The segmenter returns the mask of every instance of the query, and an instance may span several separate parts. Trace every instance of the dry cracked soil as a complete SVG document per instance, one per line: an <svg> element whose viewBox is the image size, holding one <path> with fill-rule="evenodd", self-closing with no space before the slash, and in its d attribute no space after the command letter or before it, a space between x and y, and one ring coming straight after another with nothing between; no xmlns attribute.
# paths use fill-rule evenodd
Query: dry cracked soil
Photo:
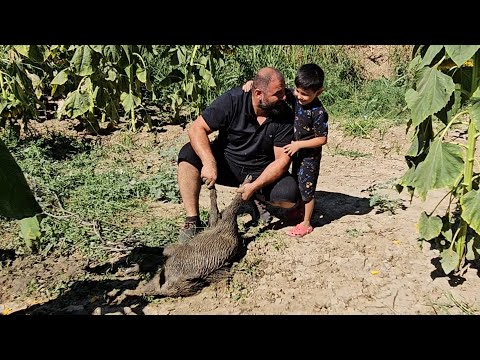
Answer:
<svg viewBox="0 0 480 360"><path fill-rule="evenodd" d="M317 189L314 217L314 231L302 238L293 238L284 234L290 227L276 218L272 227L248 226L251 217L247 210L238 216L241 231L247 245L245 254L232 268L230 277L207 287L195 295L183 298L144 299L127 297L121 292L138 284L138 274L118 271L108 284L91 280L78 281L61 298L52 298L45 295L36 297L28 293L28 285L35 277L40 284L54 277L68 278L85 270L85 259L73 256L68 259L47 258L32 264L21 258L15 259L10 266L1 269L0 313L34 314L38 313L178 315L205 314L223 315L258 314L277 315L282 314L391 315L478 314L480 307L479 289L480 281L478 263L471 263L462 277L444 276L439 265L439 252L428 243L418 241L416 223L422 211L431 212L445 193L441 190L430 192L425 202L415 197L411 200L407 192L398 193L393 186L407 169L403 155L409 146L409 137L404 126L393 127L383 134L375 133L368 138L346 137L337 124L332 124L329 141L325 147ZM179 126L167 126L165 131L157 134L157 142L180 141L187 139L186 131ZM151 204L152 215L161 216L167 212L182 212L181 204ZM235 189L218 186L219 208L224 208L234 196ZM208 192L202 187L201 206L209 208Z"/></svg>

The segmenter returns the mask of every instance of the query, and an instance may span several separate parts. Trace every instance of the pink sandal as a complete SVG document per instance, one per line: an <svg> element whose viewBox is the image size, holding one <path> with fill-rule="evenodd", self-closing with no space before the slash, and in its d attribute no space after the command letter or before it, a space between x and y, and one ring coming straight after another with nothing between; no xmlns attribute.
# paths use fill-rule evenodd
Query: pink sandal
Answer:
<svg viewBox="0 0 480 360"><path fill-rule="evenodd" d="M299 223L294 228L290 229L287 233L287 235L294 237L302 237L313 232L313 228L312 226L306 227Z"/></svg>

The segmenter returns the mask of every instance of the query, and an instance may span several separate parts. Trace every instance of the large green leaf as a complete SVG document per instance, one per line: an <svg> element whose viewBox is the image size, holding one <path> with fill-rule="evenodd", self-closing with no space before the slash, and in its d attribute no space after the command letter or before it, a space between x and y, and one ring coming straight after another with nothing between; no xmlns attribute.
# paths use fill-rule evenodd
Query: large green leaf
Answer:
<svg viewBox="0 0 480 360"><path fill-rule="evenodd" d="M201 76L210 87L215 87L216 85L216 84L211 72L207 69L205 67L201 67L199 71L200 76Z"/></svg>
<svg viewBox="0 0 480 360"><path fill-rule="evenodd" d="M415 157L418 155L421 148L420 144L421 140L418 138L424 134L422 133L418 133L412 138L412 142L409 148L405 154L405 156L414 157Z"/></svg>
<svg viewBox="0 0 480 360"><path fill-rule="evenodd" d="M407 69L409 72L410 73L417 73L417 71L421 66L422 68L422 59L420 55L417 55L412 59L408 65Z"/></svg>
<svg viewBox="0 0 480 360"><path fill-rule="evenodd" d="M8 101L0 97L0 114L2 113L5 108L9 105L9 102L6 102Z"/></svg>
<svg viewBox="0 0 480 360"><path fill-rule="evenodd" d="M118 45L105 45L103 49L104 56L110 61L113 63L117 63L120 59L122 54L121 49Z"/></svg>
<svg viewBox="0 0 480 360"><path fill-rule="evenodd" d="M124 51L124 53L126 54L129 64L131 61L132 45L121 45L121 46Z"/></svg>
<svg viewBox="0 0 480 360"><path fill-rule="evenodd" d="M31 217L42 212L42 209L35 199L27 183L22 171L9 151L0 139L0 215L11 218L20 219L27 217Z"/></svg>
<svg viewBox="0 0 480 360"><path fill-rule="evenodd" d="M459 261L459 257L457 253L451 249L446 249L442 251L441 256L440 262L443 270L444 270L445 274L447 275L455 269Z"/></svg>
<svg viewBox="0 0 480 360"><path fill-rule="evenodd" d="M38 75L33 73L28 73L27 71L27 76L30 78L35 95L37 99L40 99L43 94L42 83L42 81Z"/></svg>
<svg viewBox="0 0 480 360"><path fill-rule="evenodd" d="M141 81L142 83L146 83L147 79L147 70L139 65L137 63L136 76L140 82Z"/></svg>
<svg viewBox="0 0 480 360"><path fill-rule="evenodd" d="M455 63L460 67L468 60L473 56L480 47L480 45L445 45L446 52Z"/></svg>
<svg viewBox="0 0 480 360"><path fill-rule="evenodd" d="M32 217L24 218L19 221L20 225L20 234L25 241L27 247L32 251L34 247L34 243L38 241L41 237L40 224L36 215Z"/></svg>
<svg viewBox="0 0 480 360"><path fill-rule="evenodd" d="M65 113L69 116L73 118L77 118L87 112L92 105L92 97L86 92L81 92L80 90L76 90L68 94L67 98L64 104Z"/></svg>
<svg viewBox="0 0 480 360"><path fill-rule="evenodd" d="M185 86L185 92L187 96L191 96L193 92L194 88L194 79L192 80L187 82Z"/></svg>
<svg viewBox="0 0 480 360"><path fill-rule="evenodd" d="M475 90L472 95L471 98L476 100L480 100L480 84Z"/></svg>
<svg viewBox="0 0 480 360"><path fill-rule="evenodd" d="M84 76L88 76L94 73L92 62L92 52L91 48L87 45L81 46L77 48L74 54L71 62L72 62L75 68L77 75Z"/></svg>
<svg viewBox="0 0 480 360"><path fill-rule="evenodd" d="M418 226L418 230L421 238L428 241L437 237L440 235L443 226L442 219L438 216L429 216L424 212L422 212L419 221Z"/></svg>
<svg viewBox="0 0 480 360"><path fill-rule="evenodd" d="M91 49L96 52L102 54L103 52L104 45L90 45Z"/></svg>
<svg viewBox="0 0 480 360"><path fill-rule="evenodd" d="M404 96L408 106L411 110L412 116L412 121L413 125L417 126L429 116L434 114L443 108L448 102L455 88L455 84L450 76L446 75L434 68L423 68L420 75L420 79L417 85L417 90L409 89Z"/></svg>
<svg viewBox="0 0 480 360"><path fill-rule="evenodd" d="M115 70L113 69L109 69L108 71L108 75L105 79L105 80L109 81L113 81L112 82L116 80L117 78L117 74Z"/></svg>
<svg viewBox="0 0 480 360"><path fill-rule="evenodd" d="M410 147L406 152L405 156L412 157L416 157L427 149L433 136L432 123L431 121L422 122L415 130L415 133Z"/></svg>
<svg viewBox="0 0 480 360"><path fill-rule="evenodd" d="M471 190L463 195L460 199L460 203L462 208L462 212L461 216L469 225L473 230L480 234L480 190Z"/></svg>
<svg viewBox="0 0 480 360"><path fill-rule="evenodd" d="M414 167L410 167L403 175L399 180L398 182L401 186L405 187L406 186L412 186L414 175L415 168Z"/></svg>
<svg viewBox="0 0 480 360"><path fill-rule="evenodd" d="M180 46L177 48L176 57L171 58L173 59L172 64L175 65L179 65L183 66L186 64L187 60L186 61L187 53L187 48L184 46Z"/></svg>
<svg viewBox="0 0 480 360"><path fill-rule="evenodd" d="M474 121L475 126L478 133L480 130L480 101L474 104L469 108L469 112L471 117L471 120Z"/></svg>
<svg viewBox="0 0 480 360"><path fill-rule="evenodd" d="M138 97L130 93L123 92L121 95L120 99L123 107L126 112L128 112L135 108L135 106L136 106L140 105L141 101L142 100Z"/></svg>
<svg viewBox="0 0 480 360"><path fill-rule="evenodd" d="M461 84L455 84L455 89L446 106L434 115L447 126L450 121L458 112L460 108L462 103L461 94Z"/></svg>
<svg viewBox="0 0 480 360"><path fill-rule="evenodd" d="M480 252L480 237L478 236L474 236L476 237L472 237L467 240L466 253L466 259L470 261L472 261L479 258Z"/></svg>
<svg viewBox="0 0 480 360"><path fill-rule="evenodd" d="M21 54L22 55L36 62L43 62L46 58L44 57L45 53L44 46L38 45L18 45L14 46L15 50Z"/></svg>
<svg viewBox="0 0 480 360"><path fill-rule="evenodd" d="M449 228L445 230L442 230L441 234L445 237L445 238L450 244L453 240L453 235L452 230L453 229Z"/></svg>
<svg viewBox="0 0 480 360"><path fill-rule="evenodd" d="M429 66L436 55L443 49L443 45L430 45L427 50L421 61L420 65L423 66Z"/></svg>
<svg viewBox="0 0 480 360"><path fill-rule="evenodd" d="M51 83L51 85L63 85L68 79L69 71L68 69L64 69L58 73L54 78Z"/></svg>
<svg viewBox="0 0 480 360"><path fill-rule="evenodd" d="M26 57L28 57L29 49L30 49L30 45L16 45L14 46L13 46L16 51L22 55Z"/></svg>
<svg viewBox="0 0 480 360"><path fill-rule="evenodd" d="M424 161L417 166L414 176L413 185L422 199L426 199L426 195L429 190L453 186L462 172L464 163L460 146L449 143L444 143L438 138L431 143L429 152Z"/></svg>

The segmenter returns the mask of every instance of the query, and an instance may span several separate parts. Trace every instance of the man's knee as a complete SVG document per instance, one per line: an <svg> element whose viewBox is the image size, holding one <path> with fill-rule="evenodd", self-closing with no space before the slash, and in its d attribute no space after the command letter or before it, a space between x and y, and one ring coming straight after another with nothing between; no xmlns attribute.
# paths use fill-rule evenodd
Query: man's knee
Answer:
<svg viewBox="0 0 480 360"><path fill-rule="evenodd" d="M274 184L270 192L269 201L273 204L278 204L275 206L285 207L287 208L292 206L298 201L299 197L299 192L297 183L294 177L290 175L287 175Z"/></svg>
<svg viewBox="0 0 480 360"><path fill-rule="evenodd" d="M197 167L187 161L179 161L178 164L177 173L177 177L180 179L185 179L183 178L191 179L196 176L200 177L200 170L196 168Z"/></svg>

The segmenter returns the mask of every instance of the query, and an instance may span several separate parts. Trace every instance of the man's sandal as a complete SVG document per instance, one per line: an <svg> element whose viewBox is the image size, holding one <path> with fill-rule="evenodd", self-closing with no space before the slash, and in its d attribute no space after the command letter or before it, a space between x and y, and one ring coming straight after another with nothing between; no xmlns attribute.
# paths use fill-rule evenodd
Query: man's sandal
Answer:
<svg viewBox="0 0 480 360"><path fill-rule="evenodd" d="M292 237L302 237L314 231L312 226L305 227L300 223L298 224L287 232L287 236L288 235Z"/></svg>

